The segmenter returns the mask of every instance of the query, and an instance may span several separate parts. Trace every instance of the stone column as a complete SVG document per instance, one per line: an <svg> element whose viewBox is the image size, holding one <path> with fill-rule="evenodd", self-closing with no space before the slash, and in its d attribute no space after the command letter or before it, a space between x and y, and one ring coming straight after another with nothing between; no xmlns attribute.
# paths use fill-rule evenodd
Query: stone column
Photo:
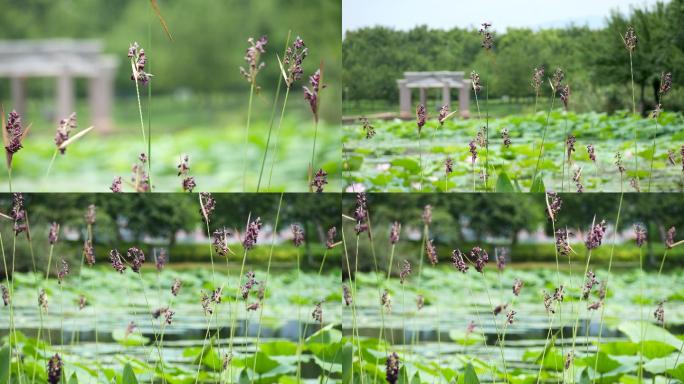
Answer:
<svg viewBox="0 0 684 384"><path fill-rule="evenodd" d="M426 105L426 101L427 97L426 94L426 90L425 88L421 88L419 89L420 99L420 103L424 105Z"/></svg>
<svg viewBox="0 0 684 384"><path fill-rule="evenodd" d="M407 86L407 80L397 80L398 88L399 86L400 115L409 114L411 113L411 90Z"/></svg>
<svg viewBox="0 0 684 384"><path fill-rule="evenodd" d="M65 71L57 77L56 98L56 113L55 120L57 121L70 115L74 110L74 101L75 97L74 92L74 80L71 75L71 74Z"/></svg>
<svg viewBox="0 0 684 384"><path fill-rule="evenodd" d="M95 126L95 130L101 133L109 133L113 130L112 115L114 72L115 67L106 66L102 66L95 77L89 78L89 101L91 113L91 125Z"/></svg>
<svg viewBox="0 0 684 384"><path fill-rule="evenodd" d="M442 105L446 105L450 107L450 89L451 89L449 85L445 83L442 89Z"/></svg>
<svg viewBox="0 0 684 384"><path fill-rule="evenodd" d="M16 110L22 117L25 116L26 108L26 89L25 78L19 77L11 77L11 90L12 106L5 106L5 113L8 113L12 110Z"/></svg>
<svg viewBox="0 0 684 384"><path fill-rule="evenodd" d="M470 93L470 86L465 81L459 90L459 107L460 115L465 118L469 117Z"/></svg>

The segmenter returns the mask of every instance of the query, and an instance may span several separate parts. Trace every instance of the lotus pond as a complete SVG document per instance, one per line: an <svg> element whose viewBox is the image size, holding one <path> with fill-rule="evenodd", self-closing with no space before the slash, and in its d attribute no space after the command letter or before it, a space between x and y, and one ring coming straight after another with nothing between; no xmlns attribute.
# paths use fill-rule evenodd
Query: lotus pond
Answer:
<svg viewBox="0 0 684 384"><path fill-rule="evenodd" d="M503 382L516 383L675 383L684 381L684 359L680 355L684 346L684 277L679 270L658 277L656 273L642 273L638 267L609 272L605 269L594 270L598 279L608 281L605 299L598 310L588 310L588 304L600 300L595 290L587 300L582 300L583 266L565 267L557 274L555 265L530 268L507 267L501 272L490 264L481 275L471 268L465 275L452 267L432 267L426 264L411 272L402 284L399 278L386 278L385 274L357 273L350 286L354 294L354 304L343 311L344 333L354 345L353 366L354 382L384 382L387 356L395 352L399 360L398 383L453 383ZM544 292L553 292L559 281L565 286L565 298L552 312L545 310ZM664 300L665 327L655 321L654 312ZM518 297L513 294L512 288L516 278L524 282ZM387 291L391 305L382 306L381 293ZM507 322L507 312L515 311L513 323ZM494 309L501 305L501 313L494 315ZM567 355L574 350L573 358L568 362ZM576 338L572 337L577 317ZM419 296L423 306L418 308Z"/></svg>
<svg viewBox="0 0 684 384"><path fill-rule="evenodd" d="M638 178L638 188L642 191L683 191L683 178L680 148L684 138L684 120L681 114L663 112L658 119L657 133L655 119L643 119L622 113L611 115L596 112L579 114L557 110L549 114L545 112L489 119L489 150L478 146L477 160L472 164L468 145L487 122L476 118L448 120L441 126L434 117L423 127L420 139L415 121L369 121L377 134L369 139L361 122L343 127L343 150L345 187L347 191L378 191L391 192L424 191L487 191L508 192L550 189L557 191L576 191L577 187L573 177L578 170L583 190L589 192L616 192L637 190L629 182ZM576 140L570 162L565 158L566 149L565 138L569 135L575 136ZM533 183L542 138L548 115L548 125L543 150L543 157L539 163L537 175L538 183ZM453 172L446 178L444 163L448 156L453 159ZM503 145L501 133L504 128L508 130L512 144L508 147ZM621 154L622 163L626 171L621 175L615 163L617 151ZM590 160L586 145L594 145L596 162ZM652 180L650 174L654 135L656 135ZM486 165L489 170L486 186L483 176ZM634 136L636 130L638 136L636 152Z"/></svg>
<svg viewBox="0 0 684 384"><path fill-rule="evenodd" d="M339 267L324 268L321 273L299 271L295 268L266 270L255 265L252 270L264 293L259 308L247 308L256 298L245 300L237 295L239 268L216 268L214 276L210 265L181 269L168 267L159 273L154 267L142 268L140 275L129 270L120 274L109 268L82 269L81 273L74 272L60 285L56 279L45 280L43 274L15 273L12 299L16 332L16 349L22 359L12 359L10 383L46 383L46 363L57 352L62 358L64 383L209 383L238 382L242 383L339 382L342 376L341 300ZM8 383L7 361L9 353L10 306L0 309L0 333L3 337L3 347L0 351L0 383ZM206 312L201 305L202 293L209 293L223 286L223 297ZM47 311L40 311L39 289L44 287L47 297ZM175 297L170 290L176 278L183 284ZM317 321L311 316L319 303L323 318ZM165 322L165 307L173 311L170 323ZM226 362L226 356L232 356L232 361ZM152 315L162 308L157 318Z"/></svg>

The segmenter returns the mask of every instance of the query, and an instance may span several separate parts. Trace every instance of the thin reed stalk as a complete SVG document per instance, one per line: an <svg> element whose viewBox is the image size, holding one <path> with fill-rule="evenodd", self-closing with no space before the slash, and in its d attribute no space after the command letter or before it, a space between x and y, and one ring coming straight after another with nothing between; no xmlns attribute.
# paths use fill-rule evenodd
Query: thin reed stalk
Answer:
<svg viewBox="0 0 684 384"><path fill-rule="evenodd" d="M273 125L274 124L277 107L279 101L283 78L282 76L278 76L278 82L276 88L276 93L274 98L273 105L269 122L269 128L267 136L266 147L263 156L258 179L256 192L259 192L261 184L263 173L267 158L268 152L269 151ZM291 35L291 30L288 30L285 46L283 50L283 56L284 56L288 46ZM283 105L283 111L284 111L290 87L286 87L286 92L285 101ZM277 140L280 130L280 124L279 122L276 135L276 149L277 147ZM270 174L269 176L269 188L270 186ZM282 112L281 114L281 118L280 122L282 122ZM272 167L271 169L271 175L272 173Z"/></svg>
<svg viewBox="0 0 684 384"><path fill-rule="evenodd" d="M555 91L552 96L551 102L551 106L548 112L545 126L543 131L542 138L540 146L539 153L532 179L532 183L534 184L538 173L540 163L544 153L544 146L546 135L548 129L550 117L551 112L552 112L555 100Z"/></svg>
<svg viewBox="0 0 684 384"><path fill-rule="evenodd" d="M359 362L362 358L362 352L358 330L356 307L356 297L357 288L356 281L351 272L348 249L347 247L344 226L341 226L342 244L343 244L345 259L347 266L347 270L352 298L351 308L352 310L352 346L355 339ZM363 384L365 380L365 377L363 364L360 364L361 376L361 383ZM351 382L354 382L354 371L352 368L351 373ZM357 270L355 270L356 275Z"/></svg>
<svg viewBox="0 0 684 384"><path fill-rule="evenodd" d="M245 264L248 252L248 248L244 248L240 271L238 278L237 286L235 292L234 302L233 309L231 312L231 318L229 349L229 354L233 357L235 329L237 320L238 304L238 299L240 294L241 282L243 274L244 274ZM248 216L245 228L249 226L251 218L251 211ZM233 374L232 373L233 366L231 363L230 368L230 376L232 381Z"/></svg>
<svg viewBox="0 0 684 384"><path fill-rule="evenodd" d="M154 320L150 315L150 322L152 329L154 333L154 341L153 345L156 345L160 362L161 367L162 375L164 374L164 363L163 356L161 348L159 344L159 334L155 328L155 324ZM146 291L145 283L142 277L142 269L137 273L138 275L142 290L144 299L148 310L148 315L152 313L152 308L149 302L148 297ZM161 329L161 324L156 328Z"/></svg>
<svg viewBox="0 0 684 384"><path fill-rule="evenodd" d="M420 176L419 191L422 191L423 185L423 181L424 175L423 171L422 158L422 151L421 136L421 132L419 129L418 134L418 142L419 156L419 160Z"/></svg>
<svg viewBox="0 0 684 384"><path fill-rule="evenodd" d="M611 245L611 249L609 258L608 271L607 270L608 276L606 280L605 287L606 291L608 288L608 283L610 279L614 253L618 235L619 229L620 218L623 200L623 195L621 192L618 208L618 212L616 217L615 226L615 232L613 238L613 244ZM606 305L603 303L601 310L599 330L598 334L597 345L601 346L601 341L603 326L605 310ZM596 373L598 366L598 359L599 355L597 353L594 365L594 370ZM641 341L643 349L643 337ZM643 278L641 283L643 287ZM595 377L592 382L596 381ZM641 247L640 252L641 254ZM643 312L642 315L643 318Z"/></svg>
<svg viewBox="0 0 684 384"><path fill-rule="evenodd" d="M638 186L639 177L638 156L638 124L634 124L634 149L635 171L635 177L637 181ZM630 67L631 83L632 97L633 111L633 115L637 116L636 115L635 90L634 82L633 65L633 59L632 50L628 50L629 52Z"/></svg>
<svg viewBox="0 0 684 384"><path fill-rule="evenodd" d="M297 321L298 343L298 351L303 344L301 322L301 304L298 300L297 305ZM297 278L298 292L302 292L301 281L301 271L300 256L301 258L299 247L297 247ZM297 382L301 381L301 360L297 358Z"/></svg>
<svg viewBox="0 0 684 384"><path fill-rule="evenodd" d="M251 118L252 111L253 97L255 86L255 78L250 83L250 89L248 105L247 116L247 120L245 130L244 140L243 159L242 191L242 192L246 192L246 179L248 158L248 154L249 134Z"/></svg>
<svg viewBox="0 0 684 384"><path fill-rule="evenodd" d="M564 118L565 122L563 130L563 135L561 141L561 149L563 153L562 167L561 188L561 192L564 192L564 189L566 157L567 151L565 145L565 141L567 137L567 111L564 111ZM567 161L570 162L570 158L568 155ZM568 164L568 168L571 166Z"/></svg>
<svg viewBox="0 0 684 384"><path fill-rule="evenodd" d="M643 253L641 247L639 247L639 254L640 276L640 332L640 354L639 361L638 378L638 382L642 382L643 378L643 364L644 342L645 329L644 314L644 283L645 275L643 267Z"/></svg>
<svg viewBox="0 0 684 384"><path fill-rule="evenodd" d="M134 81L136 90L136 94L138 107L141 126L141 130L144 147L149 150L151 147L151 143L147 141L149 139L146 135L145 131L145 127L143 114L140 95L137 72L135 65L134 59L132 59L131 63L135 77ZM146 161L148 169L148 181L150 188L150 192L152 189L151 160L151 154L147 152L147 161ZM148 82L147 86L151 85Z"/></svg>
<svg viewBox="0 0 684 384"><path fill-rule="evenodd" d="M574 358L575 352L577 331L579 326L579 322L581 305L584 300L583 296L580 296L579 302L576 304L575 309L576 307L575 319L573 328L571 353ZM590 260L591 262L592 249L589 249L588 252L583 276L586 276L589 270ZM572 380L573 384L575 383L575 365L573 362L572 367ZM593 229L593 222L592 227Z"/></svg>
<svg viewBox="0 0 684 384"><path fill-rule="evenodd" d="M45 275L45 278L43 282L44 289L47 288L48 279L51 267L51 262L54 248L54 244L51 244L49 249L48 256L48 263ZM40 318L40 323L36 339L38 344L40 343L43 326L42 308L39 308ZM38 351L37 348L34 354L34 360L37 359ZM3 250L3 258L4 256L4 248ZM7 270L6 267L5 265L5 270ZM12 309L10 306L10 310ZM49 330L47 333L49 334ZM34 375L35 377L35 370ZM0 240L1 243L1 237Z"/></svg>
<svg viewBox="0 0 684 384"><path fill-rule="evenodd" d="M281 134L281 130L282 122L284 118L284 114L286 107L290 89L289 86L286 90L282 108L278 124L276 130L276 135L274 143L274 151L272 156L267 187L267 190L270 190L271 186L272 178L274 167L278 157L279 139Z"/></svg>
<svg viewBox="0 0 684 384"><path fill-rule="evenodd" d="M502 338L501 337L502 335L499 330L499 327L496 321L496 315L492 310L492 318L495 329L497 333L497 340L500 348L500 352L504 370L504 382L508 381L508 377L507 364L505 358ZM490 306L490 310L494 308L493 304L489 290L489 285L486 279L485 272L483 268L482 273L482 280L485 287L486 292Z"/></svg>
<svg viewBox="0 0 684 384"><path fill-rule="evenodd" d="M485 349L485 353L489 353L489 347L484 329L484 324L481 317L480 312L477 305L474 306L474 308L480 331L481 336L484 343ZM472 279L468 277L468 287L469 297L474 297L474 292L472 286ZM489 365L491 372L492 377L495 381L496 376L494 362L492 361ZM467 342L467 335L466 337L466 341L464 349L464 353L466 356Z"/></svg>
<svg viewBox="0 0 684 384"><path fill-rule="evenodd" d="M485 164L484 166L485 168L483 176L484 176L484 190L488 192L489 168L489 118L488 99L489 101L488 94L488 87L485 82L485 97L486 95L485 104Z"/></svg>
<svg viewBox="0 0 684 384"><path fill-rule="evenodd" d="M10 295L9 312L10 327L9 334L8 343L9 341L10 358L8 360L8 382L11 382L12 376L12 370L11 368L13 345L16 346L17 342L16 330L14 322L14 308L13 304L14 294L13 286L14 280L13 274L10 281L10 275L7 275L8 270L3 240L1 231L0 233L0 249L2 253L3 264L4 270L7 277ZM14 342L12 336L12 332L14 332Z"/></svg>
<svg viewBox="0 0 684 384"><path fill-rule="evenodd" d="M266 277L263 283L266 287L267 286L270 273L271 264L275 243L276 233L277 233L280 215L283 197L283 193L281 193L279 200L278 207L274 223L272 241L268 257ZM255 351L259 351L259 345L262 326L263 313L267 295L265 291L264 298L261 303L259 313L259 320L256 339ZM254 363L252 368L256 373L256 368L257 360L255 356ZM254 383L255 376L253 374L252 379L252 384ZM298 270L299 268L299 257L298 259Z"/></svg>
<svg viewBox="0 0 684 384"><path fill-rule="evenodd" d="M313 178L315 166L315 155L316 153L317 135L319 125L318 118L315 118L314 125L314 137L312 151L311 161L310 166L308 184L312 192L311 181Z"/></svg>

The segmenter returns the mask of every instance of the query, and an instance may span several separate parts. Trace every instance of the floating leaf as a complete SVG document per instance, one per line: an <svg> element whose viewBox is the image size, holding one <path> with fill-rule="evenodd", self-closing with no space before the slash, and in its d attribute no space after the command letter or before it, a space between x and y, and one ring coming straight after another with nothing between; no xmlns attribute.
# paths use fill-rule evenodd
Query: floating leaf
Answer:
<svg viewBox="0 0 684 384"><path fill-rule="evenodd" d="M133 371L133 369L129 362L124 367L122 378L122 384L138 384L138 381Z"/></svg>
<svg viewBox="0 0 684 384"><path fill-rule="evenodd" d="M337 343L341 341L342 336L342 332L338 330L333 328L335 324L329 324L313 334L306 339L306 343Z"/></svg>
<svg viewBox="0 0 684 384"><path fill-rule="evenodd" d="M464 384L479 384L480 382L472 364L467 364L465 368L464 377Z"/></svg>
<svg viewBox="0 0 684 384"><path fill-rule="evenodd" d="M622 323L618 326L618 330L626 334L629 339L634 342L640 342L641 340L648 341L657 341L671 346L677 349L681 348L683 342L666 330L651 323L638 321L627 321ZM642 338L642 326L643 328L643 338Z"/></svg>
<svg viewBox="0 0 684 384"><path fill-rule="evenodd" d="M297 344L293 342L284 340L282 341L278 341L263 343L259 345L259 349L264 353L268 355L274 356L285 355L293 355L297 353Z"/></svg>
<svg viewBox="0 0 684 384"><path fill-rule="evenodd" d="M346 342L342 349L342 383L348 383L351 379L353 356L353 346L350 342Z"/></svg>
<svg viewBox="0 0 684 384"><path fill-rule="evenodd" d="M150 340L149 338L144 336L138 332L131 333L127 335L125 330L114 330L112 333L112 338L121 345L126 346L143 346L148 344Z"/></svg>
<svg viewBox="0 0 684 384"><path fill-rule="evenodd" d="M410 158L400 158L396 159L393 159L390 164L395 167L401 167L410 173L415 174L420 173L420 165L418 161L414 159Z"/></svg>
<svg viewBox="0 0 684 384"><path fill-rule="evenodd" d="M538 175L533 181L530 191L532 193L542 193L546 192L546 190L544 184L542 175Z"/></svg>
<svg viewBox="0 0 684 384"><path fill-rule="evenodd" d="M611 359L607 354L600 352L597 354L593 354L582 358L581 360L587 367L596 368L596 372L603 374L607 373L615 369L619 368L621 364L615 360Z"/></svg>
<svg viewBox="0 0 684 384"><path fill-rule="evenodd" d="M9 370L11 358L10 355L10 349L8 343L0 349L0 384L7 384L8 382Z"/></svg>
<svg viewBox="0 0 684 384"><path fill-rule="evenodd" d="M465 331L461 330L450 330L449 335L450 339L455 342L462 345L472 345L485 342L481 333L475 333L471 332L469 333Z"/></svg>
<svg viewBox="0 0 684 384"><path fill-rule="evenodd" d="M73 373L70 378L68 382L68 384L78 384L78 378L76 373Z"/></svg>
<svg viewBox="0 0 684 384"><path fill-rule="evenodd" d="M503 193L507 193L516 192L515 188L509 177L505 171L501 171L498 176L496 183L495 190L497 192Z"/></svg>

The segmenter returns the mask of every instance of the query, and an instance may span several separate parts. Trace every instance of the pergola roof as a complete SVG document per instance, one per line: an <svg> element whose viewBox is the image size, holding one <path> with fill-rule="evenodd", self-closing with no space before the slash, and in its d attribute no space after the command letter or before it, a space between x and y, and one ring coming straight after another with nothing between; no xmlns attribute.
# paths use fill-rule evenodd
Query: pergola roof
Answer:
<svg viewBox="0 0 684 384"><path fill-rule="evenodd" d="M13 77L49 77L61 75L65 73L76 76L91 77L97 76L102 68L115 68L117 64L116 58L111 55L105 55L101 53L103 47L101 41L95 40L48 39L47 40L0 41L0 76Z"/></svg>
<svg viewBox="0 0 684 384"><path fill-rule="evenodd" d="M409 88L441 88L445 86L452 88L460 88L468 85L468 82L464 80L464 72L458 71L429 71L425 72L404 72L405 78L397 80L398 83L404 85Z"/></svg>

